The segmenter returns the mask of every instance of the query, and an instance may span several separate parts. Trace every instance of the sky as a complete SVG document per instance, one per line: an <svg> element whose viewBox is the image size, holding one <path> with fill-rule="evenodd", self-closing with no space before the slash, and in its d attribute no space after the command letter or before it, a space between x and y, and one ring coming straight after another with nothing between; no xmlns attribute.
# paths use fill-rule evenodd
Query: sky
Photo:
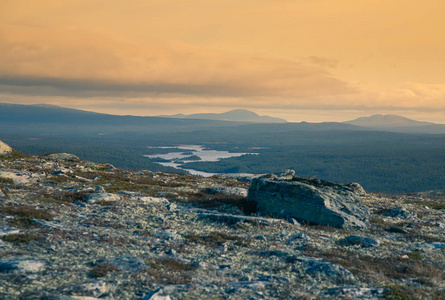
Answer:
<svg viewBox="0 0 445 300"><path fill-rule="evenodd" d="M222 112L240 108L297 122L344 121L377 113L401 115L419 120L445 124L445 1L441 0L236 0L50 0L0 0L0 102L23 104L48 104L114 114L149 116L182 113Z"/></svg>

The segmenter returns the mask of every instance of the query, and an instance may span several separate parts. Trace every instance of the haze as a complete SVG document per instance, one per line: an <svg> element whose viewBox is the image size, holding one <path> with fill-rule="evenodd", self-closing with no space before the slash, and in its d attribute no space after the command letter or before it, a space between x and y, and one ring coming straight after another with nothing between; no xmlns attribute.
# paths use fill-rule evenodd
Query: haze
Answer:
<svg viewBox="0 0 445 300"><path fill-rule="evenodd" d="M242 108L292 121L343 121L375 113L403 115L418 120L445 123L445 38L445 2L436 0L411 1L393 0L382 1L370 0L353 1L339 0L278 0L274 1L254 0L233 1L197 0L183 1L169 0L133 1L129 2L106 0L85 1L81 0L37 1L1 0L0 8L0 102L23 104L44 103L115 114L152 115L184 113L222 112L237 108Z"/></svg>

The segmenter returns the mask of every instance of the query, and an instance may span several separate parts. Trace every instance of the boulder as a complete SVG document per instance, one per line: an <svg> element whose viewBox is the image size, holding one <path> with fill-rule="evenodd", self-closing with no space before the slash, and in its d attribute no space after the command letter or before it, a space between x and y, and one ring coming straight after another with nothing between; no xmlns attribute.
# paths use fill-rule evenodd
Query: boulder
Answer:
<svg viewBox="0 0 445 300"><path fill-rule="evenodd" d="M5 142L0 141L0 155L5 155L10 153L14 150L11 147L4 143Z"/></svg>
<svg viewBox="0 0 445 300"><path fill-rule="evenodd" d="M274 175L266 175L253 180L248 192L247 202L255 202L257 212L267 215L282 218L294 218L299 221L303 221L312 224L330 226L340 228L362 228L367 227L369 216L369 209L361 203L362 190L355 183L351 189L351 184L337 184L312 178L294 177L289 180L284 180Z"/></svg>

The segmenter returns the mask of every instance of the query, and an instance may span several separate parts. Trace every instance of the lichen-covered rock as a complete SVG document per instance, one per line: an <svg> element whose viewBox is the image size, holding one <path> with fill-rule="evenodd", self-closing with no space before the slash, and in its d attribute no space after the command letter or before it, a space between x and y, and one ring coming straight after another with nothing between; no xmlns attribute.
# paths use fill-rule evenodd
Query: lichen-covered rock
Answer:
<svg viewBox="0 0 445 300"><path fill-rule="evenodd" d="M0 259L0 272L7 273L35 273L40 271L44 269L45 265L43 261L30 257L13 257L15 258Z"/></svg>
<svg viewBox="0 0 445 300"><path fill-rule="evenodd" d="M119 195L114 194L110 193L96 193L89 195L86 200L88 204L89 203L92 204L101 201L118 201L121 199Z"/></svg>
<svg viewBox="0 0 445 300"><path fill-rule="evenodd" d="M296 177L291 180L286 180L276 179L275 175L254 179L249 189L247 201L256 203L256 208L258 212L265 214L283 218L293 218L314 224L330 226L339 228L366 227L369 216L369 212L367 207L361 204L360 193L346 185L336 184L320 180Z"/></svg>

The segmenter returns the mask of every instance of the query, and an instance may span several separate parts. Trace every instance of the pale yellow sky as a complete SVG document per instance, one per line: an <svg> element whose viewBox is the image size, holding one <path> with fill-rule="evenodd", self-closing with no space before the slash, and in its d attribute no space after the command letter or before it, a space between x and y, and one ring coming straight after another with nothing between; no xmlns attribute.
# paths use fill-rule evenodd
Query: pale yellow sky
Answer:
<svg viewBox="0 0 445 300"><path fill-rule="evenodd" d="M148 115L206 112L221 112L236 108L246 108L258 113L283 117L291 121L341 121L376 113L390 113L445 124L445 0L362 0L358 1L342 0L188 0L134 0L130 1L106 0L0 0L0 102L31 104L44 103L110 113Z"/></svg>

